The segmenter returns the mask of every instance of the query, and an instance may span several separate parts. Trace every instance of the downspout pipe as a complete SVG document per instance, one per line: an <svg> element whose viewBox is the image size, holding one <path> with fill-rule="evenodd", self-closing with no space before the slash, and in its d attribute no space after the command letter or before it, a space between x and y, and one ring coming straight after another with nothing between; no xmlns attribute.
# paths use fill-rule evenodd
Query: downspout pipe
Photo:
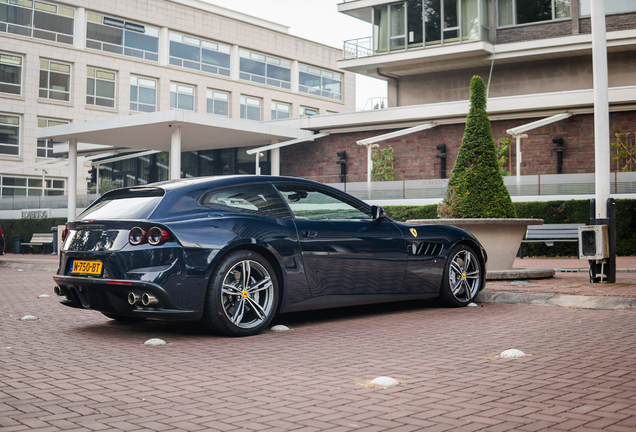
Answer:
<svg viewBox="0 0 636 432"><path fill-rule="evenodd" d="M377 75L381 76L386 78L395 80L396 94L396 107L399 107L399 79L393 76L387 75L380 72L380 68L377 68L376 71Z"/></svg>

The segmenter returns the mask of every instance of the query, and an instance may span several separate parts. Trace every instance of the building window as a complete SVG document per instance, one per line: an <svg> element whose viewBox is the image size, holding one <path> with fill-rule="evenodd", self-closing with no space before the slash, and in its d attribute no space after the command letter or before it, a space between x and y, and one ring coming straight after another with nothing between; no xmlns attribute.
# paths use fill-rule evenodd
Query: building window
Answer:
<svg viewBox="0 0 636 432"><path fill-rule="evenodd" d="M286 119L290 118L290 114L291 108L289 104L277 102L271 102L271 120L282 119Z"/></svg>
<svg viewBox="0 0 636 432"><path fill-rule="evenodd" d="M291 61L281 59L245 50L240 50L240 79L286 89L291 89Z"/></svg>
<svg viewBox="0 0 636 432"><path fill-rule="evenodd" d="M299 67L299 89L301 92L338 100L342 100L342 74L328 71L301 64Z"/></svg>
<svg viewBox="0 0 636 432"><path fill-rule="evenodd" d="M605 14L627 12L636 11L636 3L630 0L605 0ZM589 16L591 13L590 0L580 0L580 6L579 8L580 16Z"/></svg>
<svg viewBox="0 0 636 432"><path fill-rule="evenodd" d="M261 99L245 96L240 96L240 118L245 119L260 121L261 119Z"/></svg>
<svg viewBox="0 0 636 432"><path fill-rule="evenodd" d="M319 113L318 109L314 108L300 106L300 116L303 117L317 116Z"/></svg>
<svg viewBox="0 0 636 432"><path fill-rule="evenodd" d="M498 0L498 22L499 26L507 26L531 23L571 17L571 5L570 0L545 0L541 2L525 0Z"/></svg>
<svg viewBox="0 0 636 432"><path fill-rule="evenodd" d="M22 57L13 55L0 53L0 93L5 93L17 95L21 94Z"/></svg>
<svg viewBox="0 0 636 432"><path fill-rule="evenodd" d="M1 194L3 198L11 197L40 196L44 195L49 196L62 196L65 192L65 180L47 179L45 178L43 190L42 177L31 178L19 177L10 177L2 176L1 188L2 190Z"/></svg>
<svg viewBox="0 0 636 432"><path fill-rule="evenodd" d="M230 46L217 43L170 32L170 64L177 66L230 77Z"/></svg>
<svg viewBox="0 0 636 432"><path fill-rule="evenodd" d="M40 60L40 72L39 97L42 98L63 101L70 101L71 65L44 60Z"/></svg>
<svg viewBox="0 0 636 432"><path fill-rule="evenodd" d="M59 141L55 141L51 139L37 139L37 157L42 158L53 158L53 148L54 144L60 144L64 142ZM38 118L38 128L42 128L47 127L63 125L69 124L69 121L48 119L42 118Z"/></svg>
<svg viewBox="0 0 636 432"><path fill-rule="evenodd" d="M115 107L115 94L116 74L113 72L96 69L88 67L87 70L87 104L92 105L113 108Z"/></svg>
<svg viewBox="0 0 636 432"><path fill-rule="evenodd" d="M149 26L116 19L89 12L87 16L86 48L90 48L152 61L158 61L159 30Z"/></svg>
<svg viewBox="0 0 636 432"><path fill-rule="evenodd" d="M74 9L40 1L26 0L0 0L0 32L4 32L68 44L73 44L74 13Z"/></svg>
<svg viewBox="0 0 636 432"><path fill-rule="evenodd" d="M132 76L130 78L131 82L130 89L130 110L136 112L155 112L157 109L157 81L154 79Z"/></svg>
<svg viewBox="0 0 636 432"><path fill-rule="evenodd" d="M20 117L15 116L0 114L0 154L5 155L10 155L15 156L19 155L20 139Z"/></svg>
<svg viewBox="0 0 636 432"><path fill-rule="evenodd" d="M219 115L229 117L229 93L215 90L207 89L207 106L206 111L210 114Z"/></svg>
<svg viewBox="0 0 636 432"><path fill-rule="evenodd" d="M195 95L195 87L181 84L171 83L170 86L170 109L182 109L187 110L194 111Z"/></svg>

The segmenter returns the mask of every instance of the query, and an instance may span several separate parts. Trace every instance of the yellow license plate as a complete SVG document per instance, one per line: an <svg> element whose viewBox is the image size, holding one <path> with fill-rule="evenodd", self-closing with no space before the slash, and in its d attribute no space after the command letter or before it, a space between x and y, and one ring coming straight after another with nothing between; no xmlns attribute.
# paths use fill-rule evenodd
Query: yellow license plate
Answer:
<svg viewBox="0 0 636 432"><path fill-rule="evenodd" d="M102 263L98 261L85 261L75 260L72 264L71 269L71 273L93 274L97 275L101 274L102 268Z"/></svg>

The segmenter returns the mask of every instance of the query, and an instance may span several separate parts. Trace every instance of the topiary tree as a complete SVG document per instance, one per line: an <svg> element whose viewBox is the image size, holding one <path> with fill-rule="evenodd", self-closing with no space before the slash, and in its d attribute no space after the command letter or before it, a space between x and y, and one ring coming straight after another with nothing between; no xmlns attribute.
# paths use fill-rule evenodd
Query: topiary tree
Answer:
<svg viewBox="0 0 636 432"><path fill-rule="evenodd" d="M438 208L439 218L516 218L517 216L507 189L504 184L497 158L492 132L486 109L486 101L485 84L479 76L473 76L470 87L471 91L470 108L462 142L456 162L451 173L444 199Z"/></svg>

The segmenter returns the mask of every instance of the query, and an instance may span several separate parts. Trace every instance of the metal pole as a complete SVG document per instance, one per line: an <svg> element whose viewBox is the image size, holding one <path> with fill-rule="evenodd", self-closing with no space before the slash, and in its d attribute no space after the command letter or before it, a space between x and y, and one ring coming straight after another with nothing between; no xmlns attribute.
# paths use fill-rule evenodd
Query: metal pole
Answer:
<svg viewBox="0 0 636 432"><path fill-rule="evenodd" d="M41 196L44 197L45 195L45 176L47 172L45 169L42 169L42 189Z"/></svg>
<svg viewBox="0 0 636 432"><path fill-rule="evenodd" d="M607 52L606 39L605 10L604 0L594 0L590 2L591 10L592 45L594 96L594 128L595 150L595 181L596 219L602 219L607 217L607 203L610 196L610 153L609 136L610 132L609 125L608 82Z"/></svg>
<svg viewBox="0 0 636 432"><path fill-rule="evenodd" d="M68 184L67 188L68 194L68 208L67 221L69 222L74 220L76 216L76 202L77 186L77 138L73 138L69 140L69 154L68 159L69 163L68 174Z"/></svg>
<svg viewBox="0 0 636 432"><path fill-rule="evenodd" d="M371 197L371 184L372 162L372 144L367 144L367 198L370 199Z"/></svg>
<svg viewBox="0 0 636 432"><path fill-rule="evenodd" d="M99 197L99 193L100 177L100 165L97 165L95 166L96 170L96 193L97 197Z"/></svg>
<svg viewBox="0 0 636 432"><path fill-rule="evenodd" d="M517 133L516 138L516 178L517 192L517 196L521 195L520 194L520 178L521 156L520 145L521 135Z"/></svg>
<svg viewBox="0 0 636 432"><path fill-rule="evenodd" d="M180 179L181 175L181 129L179 125L172 125L171 144L169 158L169 166L170 180L175 180Z"/></svg>

